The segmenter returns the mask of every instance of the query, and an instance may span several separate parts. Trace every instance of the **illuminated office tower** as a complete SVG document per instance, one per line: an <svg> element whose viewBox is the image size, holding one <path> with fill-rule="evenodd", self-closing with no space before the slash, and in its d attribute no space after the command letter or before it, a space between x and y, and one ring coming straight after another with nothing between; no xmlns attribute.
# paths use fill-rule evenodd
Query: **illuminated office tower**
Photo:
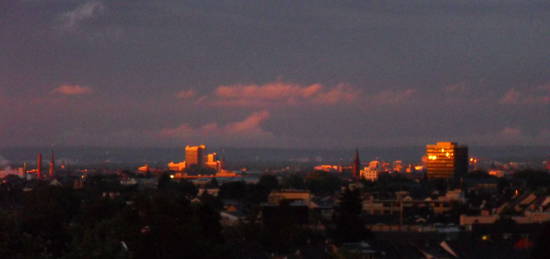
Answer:
<svg viewBox="0 0 550 259"><path fill-rule="evenodd" d="M206 146L204 145L192 146L187 145L185 149L185 159L186 165L187 167L191 166L196 165L200 167L204 166L204 161L203 154L206 148Z"/></svg>
<svg viewBox="0 0 550 259"><path fill-rule="evenodd" d="M468 165L468 150L467 146L461 146L454 142L437 142L435 145L426 145L426 157L425 161L427 172L427 177L431 179L438 178L450 178L463 175L467 173Z"/></svg>

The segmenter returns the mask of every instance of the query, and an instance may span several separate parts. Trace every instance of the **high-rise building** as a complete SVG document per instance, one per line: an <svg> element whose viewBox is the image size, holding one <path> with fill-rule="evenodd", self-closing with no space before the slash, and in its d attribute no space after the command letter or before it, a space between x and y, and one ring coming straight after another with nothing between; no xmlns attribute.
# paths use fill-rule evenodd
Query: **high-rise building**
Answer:
<svg viewBox="0 0 550 259"><path fill-rule="evenodd" d="M206 145L190 146L189 145L185 147L185 158L186 166L191 166L195 165L200 167L204 166L204 159L203 154L206 148Z"/></svg>
<svg viewBox="0 0 550 259"><path fill-rule="evenodd" d="M172 162L168 163L168 168L173 171L182 172L188 169L208 168L213 169L217 172L223 171L223 161L218 159L217 153L206 153L206 145L189 146L189 145L185 147L185 161L180 162L176 163Z"/></svg>
<svg viewBox="0 0 550 259"><path fill-rule="evenodd" d="M466 174L468 169L468 150L467 146L461 146L454 142L437 142L436 144L428 145L426 147L426 152L425 163L427 171L427 177L431 179L436 178L449 178Z"/></svg>

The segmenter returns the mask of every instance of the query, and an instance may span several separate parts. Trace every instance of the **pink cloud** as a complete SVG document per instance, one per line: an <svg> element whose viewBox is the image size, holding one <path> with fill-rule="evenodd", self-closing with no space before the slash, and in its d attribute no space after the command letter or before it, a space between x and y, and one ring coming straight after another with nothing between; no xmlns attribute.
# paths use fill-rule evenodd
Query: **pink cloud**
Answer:
<svg viewBox="0 0 550 259"><path fill-rule="evenodd" d="M513 89L509 89L499 101L499 103L504 104L516 104L519 102L521 95L517 90Z"/></svg>
<svg viewBox="0 0 550 259"><path fill-rule="evenodd" d="M535 89L527 90L520 92L514 89L509 89L499 101L500 104L550 104L550 86L543 85Z"/></svg>
<svg viewBox="0 0 550 259"><path fill-rule="evenodd" d="M382 91L369 97L369 101L375 104L397 104L402 103L413 97L411 96L415 94L416 90L412 89L406 89L404 90L388 90Z"/></svg>
<svg viewBox="0 0 550 259"><path fill-rule="evenodd" d="M191 89L187 89L189 90L182 90L177 93L176 92L176 97L184 100L192 98L196 96L196 91Z"/></svg>
<svg viewBox="0 0 550 259"><path fill-rule="evenodd" d="M212 95L206 99L210 104L218 106L261 106L284 105L296 105L304 103L329 104L335 104L345 102L355 101L359 93L359 91L343 85L339 85L331 88L328 88L320 84L302 85L279 81L260 85L225 85L217 87L214 91Z"/></svg>
<svg viewBox="0 0 550 259"><path fill-rule="evenodd" d="M90 94L94 91L89 87L77 85L69 85L65 84L53 89L51 92L54 93L64 95L83 95Z"/></svg>
<svg viewBox="0 0 550 259"><path fill-rule="evenodd" d="M499 103L504 104L517 104L521 95L519 92L514 89L511 89L507 91L501 99L500 97Z"/></svg>
<svg viewBox="0 0 550 259"><path fill-rule="evenodd" d="M502 129L499 134L500 136L507 137L516 138L522 136L522 132L521 129L517 128L509 127L505 127L507 128Z"/></svg>
<svg viewBox="0 0 550 259"><path fill-rule="evenodd" d="M445 92L454 94L458 93L462 93L466 91L467 89L466 84L462 82L463 83L458 83L450 85L447 86L442 89L445 91Z"/></svg>
<svg viewBox="0 0 550 259"><path fill-rule="evenodd" d="M256 112L252 114L248 117L241 121L228 124L224 129L227 133L234 134L239 134L243 133L248 134L250 133L255 134L264 134L265 132L261 127L261 123L268 119L271 114L267 111L259 111L261 112Z"/></svg>
<svg viewBox="0 0 550 259"><path fill-rule="evenodd" d="M211 93L196 98L195 104L200 104L224 107L270 107L286 105L294 106L303 105L343 105L356 104L375 105L398 104L405 102L413 96L417 91L413 89L393 90L386 90L368 95L361 90L345 84L341 84L331 87L327 87L320 84L303 85L279 81L274 82L261 85L252 84L248 85L223 85L218 87ZM191 98L196 96L194 90L185 90L178 93L177 96L183 98Z"/></svg>
<svg viewBox="0 0 550 259"><path fill-rule="evenodd" d="M344 85L339 85L325 92L319 94L314 98L314 102L320 104L334 104L342 102L349 102L347 103L354 102L361 94L361 92Z"/></svg>
<svg viewBox="0 0 550 259"><path fill-rule="evenodd" d="M221 126L216 123L209 123L196 128L191 127L190 125L185 123L175 128L167 128L160 131L158 135L162 137L181 138L206 137L252 137L250 138L272 136L272 134L263 129L261 124L270 117L270 113L267 111L261 111L253 113L241 121L234 122Z"/></svg>

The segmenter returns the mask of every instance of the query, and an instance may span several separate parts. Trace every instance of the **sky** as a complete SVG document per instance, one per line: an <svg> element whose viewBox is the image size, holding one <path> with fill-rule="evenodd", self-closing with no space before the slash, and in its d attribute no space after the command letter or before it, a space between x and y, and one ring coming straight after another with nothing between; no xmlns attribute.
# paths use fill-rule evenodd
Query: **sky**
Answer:
<svg viewBox="0 0 550 259"><path fill-rule="evenodd" d="M449 140L471 145L550 145L550 2L543 0L406 0L381 1L361 0L281 0L275 1L247 0L11 0L0 2L0 147L29 146L51 146L175 147L190 144L241 147L330 148L410 146Z"/></svg>

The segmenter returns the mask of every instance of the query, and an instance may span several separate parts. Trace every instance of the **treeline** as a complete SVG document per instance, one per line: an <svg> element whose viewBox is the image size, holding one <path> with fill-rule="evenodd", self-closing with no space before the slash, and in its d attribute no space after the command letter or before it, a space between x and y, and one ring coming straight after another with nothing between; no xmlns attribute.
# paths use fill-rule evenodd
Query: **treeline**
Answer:
<svg viewBox="0 0 550 259"><path fill-rule="evenodd" d="M328 255L324 249L327 239L343 242L348 241L348 233L353 233L355 239L366 237L366 232L360 218L360 192L346 189L345 196L348 201L338 210L334 219L326 222L322 229L292 223L283 217L269 225L265 225L257 219L263 204L272 190L284 188L306 188L317 194L333 195L340 191L343 182L338 178L320 174L310 174L304 177L299 175L290 175L279 181L276 176L264 175L256 185L240 182L231 182L220 185L214 180L204 187L198 187L187 181L174 181L167 175L158 176L158 188L141 190L136 187L121 186L118 176L89 176L82 188L75 188L71 185L52 185L46 181L26 182L16 177L7 177L0 185L0 258L269 258L273 255L294 253L298 250L309 247L323 255ZM238 200L247 219L240 224L223 227L220 222L220 213L223 209L222 200ZM197 196L199 188L219 187L219 196L215 197L208 194Z"/></svg>

